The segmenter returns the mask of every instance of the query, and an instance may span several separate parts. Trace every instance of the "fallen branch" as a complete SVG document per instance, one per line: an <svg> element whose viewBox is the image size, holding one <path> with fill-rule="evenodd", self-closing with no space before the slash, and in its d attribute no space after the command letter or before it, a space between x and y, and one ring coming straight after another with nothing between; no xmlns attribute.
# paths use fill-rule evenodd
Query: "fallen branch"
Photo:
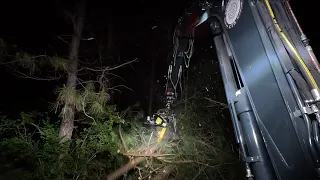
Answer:
<svg viewBox="0 0 320 180"><path fill-rule="evenodd" d="M149 154L142 154L128 153L121 153L126 156L137 157L159 157L172 156L177 154L161 154L157 153Z"/></svg>
<svg viewBox="0 0 320 180"><path fill-rule="evenodd" d="M107 175L107 180L115 180L122 176L122 175L126 173L145 160L145 157L138 157L131 160L131 161L125 164L118 169L114 172L111 173ZM145 156L149 155L154 153L158 147L158 144L155 144L152 146L146 151L144 153Z"/></svg>

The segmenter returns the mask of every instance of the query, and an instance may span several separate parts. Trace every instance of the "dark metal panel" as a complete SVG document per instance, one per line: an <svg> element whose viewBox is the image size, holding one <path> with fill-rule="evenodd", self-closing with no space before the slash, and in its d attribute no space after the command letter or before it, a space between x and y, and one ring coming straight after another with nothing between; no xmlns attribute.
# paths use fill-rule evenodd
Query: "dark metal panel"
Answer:
<svg viewBox="0 0 320 180"><path fill-rule="evenodd" d="M296 71L291 69L293 68L291 61L284 47L280 38L273 27L272 20L268 13L263 1L257 1L254 6L251 6L252 13L254 17L256 25L267 54L269 61L271 65L279 87L290 114L300 108L298 104L301 100L300 96L295 98L296 86L293 87L291 83L288 82L292 79L289 75L295 73ZM313 168L315 164L313 164L314 161L318 161L317 153L310 149L313 142L310 142L311 138L309 135L310 132L307 132L307 128L306 119L302 117L291 117L292 122L294 126L298 137L306 158L309 163L304 166L308 167ZM301 88L304 85L302 81L298 81ZM276 58L274 50L275 50L277 54ZM290 72L291 73L286 75L283 74ZM275 42L271 43L272 39ZM316 157L312 157L313 154Z"/></svg>
<svg viewBox="0 0 320 180"><path fill-rule="evenodd" d="M224 43L222 35L221 35L214 37L215 48L216 46L217 57L219 62L221 75L222 77L223 82L228 104L229 105L231 106L231 103L234 103L232 99L235 95L236 91L238 90L236 86L236 82L234 78L234 74L232 70L230 59L227 53L226 44ZM232 122L237 142L238 143L240 143L240 137L241 139L239 132L238 132L240 128L238 122L233 119L232 118ZM232 112L231 110L231 115L233 116Z"/></svg>
<svg viewBox="0 0 320 180"><path fill-rule="evenodd" d="M236 25L227 31L228 36L232 46L240 73L247 91L261 132L266 143L267 149L274 166L279 179L288 179L292 180L299 179L314 179L314 174L312 169L306 159L298 138L291 118L293 118L288 105L288 101L284 99L277 81L274 71L278 74L282 72L282 76L285 76L281 68L273 69L270 63L270 57L272 61L277 60L277 56L273 49L266 49L263 43L247 0L244 0L242 13ZM273 54L272 58L269 54ZM291 98L290 102L294 102Z"/></svg>

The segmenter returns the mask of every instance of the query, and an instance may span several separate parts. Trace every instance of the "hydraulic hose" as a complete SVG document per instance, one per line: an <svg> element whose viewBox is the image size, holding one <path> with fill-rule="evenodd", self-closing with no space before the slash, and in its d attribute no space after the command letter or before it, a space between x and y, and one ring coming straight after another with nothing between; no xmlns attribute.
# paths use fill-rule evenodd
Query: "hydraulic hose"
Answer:
<svg viewBox="0 0 320 180"><path fill-rule="evenodd" d="M313 121L312 123L313 129L314 140L316 145L316 147L318 151L319 155L320 153L320 145L319 130L319 125L317 121Z"/></svg>
<svg viewBox="0 0 320 180"><path fill-rule="evenodd" d="M319 155L318 153L320 152L317 151L319 147L318 146L319 143L315 143L316 145L316 147L314 147L314 143L312 139L312 126L310 118L305 114L304 113L304 118L302 119L304 119L307 132L308 140L307 142L310 148L311 154L313 155L313 159L317 161L315 162L317 167L319 168L320 166L318 159Z"/></svg>
<svg viewBox="0 0 320 180"><path fill-rule="evenodd" d="M267 8L273 20L273 22L277 30L287 45L288 45L301 66L303 71L304 71L307 77L306 77L310 83L310 84L312 87L312 89L317 89L318 87L317 83L316 82L310 71L306 65L302 58L296 49L290 41L282 30L276 19L273 11L269 2L269 0L265 0L265 2L267 6Z"/></svg>
<svg viewBox="0 0 320 180"><path fill-rule="evenodd" d="M301 39L304 44L309 56L310 56L312 62L315 67L320 74L320 66L318 61L315 55L314 54L312 47L310 46L306 36L303 31L295 15L294 14L289 2L290 1L286 1L286 4L289 11L298 29L301 36Z"/></svg>
<svg viewBox="0 0 320 180"><path fill-rule="evenodd" d="M317 168L320 168L319 155L318 150L317 152L317 147L315 147L312 134L312 126L311 121L308 115L307 114L303 114L302 116L304 121L306 132L306 143L309 147L309 151L311 152L311 156ZM302 99L297 88L293 78L290 74L288 74L286 75L290 86L292 90L294 96L297 102L297 105L301 111L304 106Z"/></svg>

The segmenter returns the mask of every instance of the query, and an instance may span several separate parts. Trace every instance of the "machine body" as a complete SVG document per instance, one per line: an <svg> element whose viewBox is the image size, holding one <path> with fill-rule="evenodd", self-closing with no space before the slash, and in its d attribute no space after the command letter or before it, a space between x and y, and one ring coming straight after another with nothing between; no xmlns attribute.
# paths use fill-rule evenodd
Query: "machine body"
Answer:
<svg viewBox="0 0 320 180"><path fill-rule="evenodd" d="M320 120L319 109L320 92L318 86L320 82L319 64L306 37L298 23L287 0L214 0L210 1L195 2L179 20L174 35L172 60L168 70L166 93L167 101L164 116L160 115L166 125L174 124L174 132L178 129L174 115L174 103L179 97L179 88L183 72L188 66L193 53L194 31L199 25L205 22L210 25L214 37L213 41L215 45L226 95L231 115L234 132L242 154L247 178L260 180L279 179L286 180L319 179L320 158L319 125Z"/></svg>

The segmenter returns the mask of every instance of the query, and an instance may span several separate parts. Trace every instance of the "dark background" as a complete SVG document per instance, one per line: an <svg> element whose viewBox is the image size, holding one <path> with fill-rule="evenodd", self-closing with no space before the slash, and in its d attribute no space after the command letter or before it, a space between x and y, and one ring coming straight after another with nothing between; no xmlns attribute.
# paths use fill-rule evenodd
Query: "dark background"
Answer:
<svg viewBox="0 0 320 180"><path fill-rule="evenodd" d="M115 99L120 109L140 101L144 109L147 107L148 92L150 80L151 59L158 52L156 56L157 61L156 74L156 87L161 89L165 82L164 76L167 72L167 63L168 37L172 37L168 30L174 26L179 16L181 16L184 10L192 1L188 0L164 1L156 1L139 0L135 1L88 1L88 5L86 27L84 34L89 35L93 32L97 37L106 35L107 31L108 23L112 21L114 25L114 36L116 49L118 54L121 58L121 62L139 58L139 62L115 72L126 80L125 85L133 89L133 91L123 90L123 94L118 94ZM72 26L66 22L63 12L63 10L74 11L75 0L57 1L50 0L42 1L20 1L12 0L10 1L1 1L0 14L1 21L0 36L4 41L32 54L41 54L58 52L62 56L66 57L68 50L67 45L57 38L57 35L72 35ZM0 66L0 111L4 114L15 114L20 112L33 110L48 111L48 104L54 101L55 97L52 91L62 82L48 81L38 81L18 78L12 75L10 69ZM316 1L295 1L291 0L291 5L301 25L309 39L311 39L311 44L317 56L320 52L318 28L318 18L319 18ZM204 24L197 32L196 51L207 50L212 50L212 43L210 33ZM202 57L199 55L192 59L192 61L199 61L199 59L215 59L215 57ZM82 45L91 46L86 42L81 42ZM212 71L219 71L219 69L212 69ZM204 56L210 56L207 52Z"/></svg>

